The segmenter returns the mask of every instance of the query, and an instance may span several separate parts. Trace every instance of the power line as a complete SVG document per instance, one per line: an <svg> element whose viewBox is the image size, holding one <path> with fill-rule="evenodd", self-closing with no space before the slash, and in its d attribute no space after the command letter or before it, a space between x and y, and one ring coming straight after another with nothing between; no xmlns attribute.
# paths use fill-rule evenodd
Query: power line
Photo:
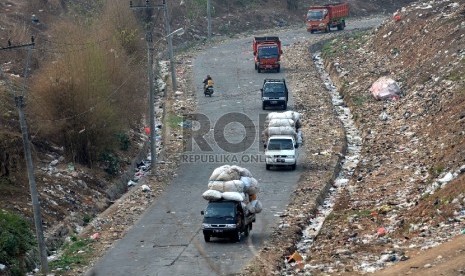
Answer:
<svg viewBox="0 0 465 276"><path fill-rule="evenodd" d="M49 40L45 38L41 38L39 39L49 43L53 44L62 45L66 45L73 46L80 45L82 46L92 44L100 44L104 42L106 42L112 39L112 37L109 37L107 38L95 41L90 42L78 43L73 42L73 43L60 42Z"/></svg>
<svg viewBox="0 0 465 276"><path fill-rule="evenodd" d="M151 11L154 9L158 9L158 13L160 13L160 9L166 8L166 5L151 5L150 0L145 0L145 6L135 6L131 0L129 4L131 9L136 10L143 10L147 12L146 19L146 31L145 35L147 48L147 56L148 58L147 71L149 86L149 99L150 133L150 142L151 162L152 164L151 169L153 173L155 170L156 159L155 132L155 119L154 96L154 90L159 88L154 86L154 72L153 53L154 49L152 31L153 27L151 17ZM158 68L158 64L155 64L155 70L159 69Z"/></svg>
<svg viewBox="0 0 465 276"><path fill-rule="evenodd" d="M47 251L44 239L42 218L40 212L40 205L38 192L35 180L30 144L26 120L24 112L24 98L27 85L26 85L29 67L29 62L32 50L35 44L33 35L29 44L13 45L9 39L8 42L8 46L0 49L1 50L5 50L27 48L28 52L24 74L24 81L22 89L23 91L22 95L18 96L15 95L15 102L18 109L19 119L21 130L26 162L31 197L37 238L41 263L41 270L44 275L46 275L48 271Z"/></svg>

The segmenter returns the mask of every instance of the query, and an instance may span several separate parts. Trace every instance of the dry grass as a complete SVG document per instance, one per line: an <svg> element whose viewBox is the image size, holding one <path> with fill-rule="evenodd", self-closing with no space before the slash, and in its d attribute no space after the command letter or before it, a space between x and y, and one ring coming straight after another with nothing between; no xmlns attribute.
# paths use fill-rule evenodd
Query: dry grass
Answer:
<svg viewBox="0 0 465 276"><path fill-rule="evenodd" d="M122 9L121 5L107 5L103 15L92 20L84 20L80 23L68 21L62 21L51 30L55 47L50 59L44 63L31 81L31 94L33 102L28 109L33 115L33 127L41 137L65 146L66 153L71 160L90 166L98 160L101 153L114 150L117 145L117 134L126 132L132 124L139 121L145 110L140 108L145 93L138 83L141 77L138 61L139 57L130 54L140 47L137 42L138 32L135 19ZM121 34L128 30L133 35L122 39ZM117 18L128 18L123 23ZM117 20L120 24L114 24Z"/></svg>

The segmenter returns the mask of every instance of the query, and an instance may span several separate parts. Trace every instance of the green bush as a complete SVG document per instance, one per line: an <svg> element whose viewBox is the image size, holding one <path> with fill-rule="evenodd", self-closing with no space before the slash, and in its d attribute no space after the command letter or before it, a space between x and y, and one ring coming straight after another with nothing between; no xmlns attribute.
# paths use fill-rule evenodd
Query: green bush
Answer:
<svg viewBox="0 0 465 276"><path fill-rule="evenodd" d="M113 175L117 175L119 171L120 167L120 159L113 153L109 151L106 151L101 154L100 162L101 160L105 165L105 169L104 169L108 174Z"/></svg>
<svg viewBox="0 0 465 276"><path fill-rule="evenodd" d="M119 142L120 148L120 150L127 151L129 149L130 145L130 141L129 136L125 133L119 133L116 135Z"/></svg>
<svg viewBox="0 0 465 276"><path fill-rule="evenodd" d="M71 238L71 242L67 243L60 249L61 253L59 259L52 261L49 265L51 270L68 270L72 267L76 265L83 264L87 264L89 260L89 257L93 250L92 247L92 239L84 239L73 236Z"/></svg>
<svg viewBox="0 0 465 276"><path fill-rule="evenodd" d="M34 236L27 221L19 215L0 210L0 263L7 265L9 268L12 275L24 275L25 269L24 258L27 252L36 245L35 237Z"/></svg>

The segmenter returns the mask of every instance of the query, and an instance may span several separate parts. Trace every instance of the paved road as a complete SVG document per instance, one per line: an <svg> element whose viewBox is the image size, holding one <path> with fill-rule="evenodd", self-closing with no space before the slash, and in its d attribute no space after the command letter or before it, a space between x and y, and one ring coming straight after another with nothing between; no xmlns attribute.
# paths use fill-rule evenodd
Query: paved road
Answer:
<svg viewBox="0 0 465 276"><path fill-rule="evenodd" d="M265 77L280 78L285 77L286 67L279 73L266 73L258 74L254 69L250 37L211 48L197 57L194 62L194 75L197 86L197 94L199 101L198 112L205 114L212 124L211 129L205 139L214 151L206 152L196 147L188 154L192 159L201 154L219 158L230 158L230 162L184 162L179 169L178 175L160 198L155 202L138 222L92 269L93 275L227 275L238 273L241 269L261 246L278 222L278 215L285 207L301 173L299 165L296 171L284 170L274 171L266 171L262 160L254 160L263 155L259 143L258 131L251 136L248 132L258 126L259 115L269 112L262 111L259 90ZM213 169L226 163L231 164L237 157L238 165L248 168L259 181L262 189L259 195L265 209L259 215L250 236L237 243L213 238L211 243L205 243L202 236L200 211L207 205L200 195L207 189L207 181ZM214 130L218 133L218 126L213 127L219 118L241 118L237 113L246 115L254 123L244 126L237 123L228 124L224 131L227 141L236 144L235 149L253 140L252 146L239 154L226 153L213 140ZM311 36L303 29L278 34L285 46ZM215 82L216 93L211 98L203 96L201 82L207 74L211 74ZM288 109L293 109L292 92L291 90L290 103ZM322 37L314 34L315 38ZM249 157L254 159L251 163Z"/></svg>

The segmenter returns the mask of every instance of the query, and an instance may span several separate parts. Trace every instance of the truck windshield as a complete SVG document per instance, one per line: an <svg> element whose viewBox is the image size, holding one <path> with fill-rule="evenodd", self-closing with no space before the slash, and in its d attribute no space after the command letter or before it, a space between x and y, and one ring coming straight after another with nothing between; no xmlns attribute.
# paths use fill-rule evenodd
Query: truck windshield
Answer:
<svg viewBox="0 0 465 276"><path fill-rule="evenodd" d="M283 83L265 83L263 89L263 96L268 97L280 97L285 96L285 87Z"/></svg>
<svg viewBox="0 0 465 276"><path fill-rule="evenodd" d="M294 149L294 147L291 139L273 139L271 140L270 141L268 147L267 146L268 150L289 150Z"/></svg>
<svg viewBox="0 0 465 276"><path fill-rule="evenodd" d="M307 14L307 20L321 20L325 17L326 13L326 11L324 10L309 10Z"/></svg>
<svg viewBox="0 0 465 276"><path fill-rule="evenodd" d="M258 57L261 58L267 58L278 57L279 53L278 52L278 48L275 44L274 46L262 46L258 48Z"/></svg>
<svg viewBox="0 0 465 276"><path fill-rule="evenodd" d="M207 206L205 213L205 217L208 218L217 218L230 217L234 218L235 210L235 204L232 202L210 202Z"/></svg>

